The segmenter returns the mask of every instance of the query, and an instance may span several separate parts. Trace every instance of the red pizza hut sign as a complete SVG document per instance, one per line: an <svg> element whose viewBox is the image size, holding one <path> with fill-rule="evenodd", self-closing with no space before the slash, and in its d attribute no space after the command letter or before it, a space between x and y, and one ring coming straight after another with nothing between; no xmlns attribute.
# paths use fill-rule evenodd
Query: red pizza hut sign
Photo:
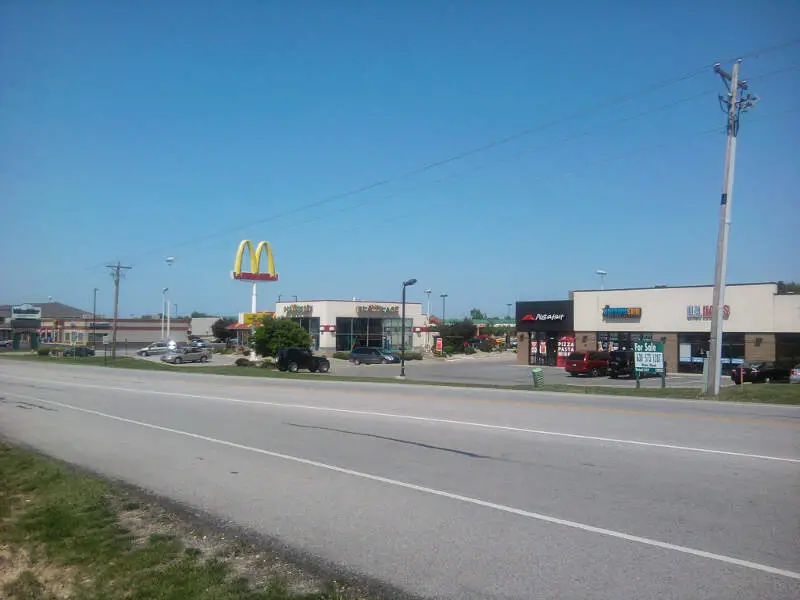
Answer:
<svg viewBox="0 0 800 600"><path fill-rule="evenodd" d="M565 319L565 314L557 313L539 313L535 314L527 314L521 318L522 321L561 321Z"/></svg>

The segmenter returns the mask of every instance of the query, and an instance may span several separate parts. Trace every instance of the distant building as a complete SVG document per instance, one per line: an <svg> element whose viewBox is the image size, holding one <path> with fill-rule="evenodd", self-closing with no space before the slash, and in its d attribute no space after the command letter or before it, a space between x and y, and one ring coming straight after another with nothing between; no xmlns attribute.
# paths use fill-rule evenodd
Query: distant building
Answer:
<svg viewBox="0 0 800 600"><path fill-rule="evenodd" d="M13 339L13 347L18 349L35 348L40 344L70 344L100 346L105 342L106 336L111 337L113 328L113 318L97 315L93 318L93 313L57 302L15 305L0 305L0 339ZM149 318L118 318L117 335L117 344L144 344L159 340L162 335L162 324L159 317ZM189 328L189 319L175 319L170 322L170 338L179 342L186 341Z"/></svg>
<svg viewBox="0 0 800 600"><path fill-rule="evenodd" d="M215 337L212 328L213 324L217 322L221 317L192 317L190 324L190 333L193 337L195 336L204 339L209 339Z"/></svg>

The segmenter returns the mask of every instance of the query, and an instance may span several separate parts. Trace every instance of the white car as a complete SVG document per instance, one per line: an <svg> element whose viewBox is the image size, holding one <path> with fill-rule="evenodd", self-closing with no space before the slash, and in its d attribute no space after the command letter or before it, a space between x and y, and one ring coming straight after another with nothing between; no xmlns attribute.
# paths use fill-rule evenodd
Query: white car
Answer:
<svg viewBox="0 0 800 600"><path fill-rule="evenodd" d="M800 364L797 364L790 372L790 383L795 384L795 383L800 384Z"/></svg>

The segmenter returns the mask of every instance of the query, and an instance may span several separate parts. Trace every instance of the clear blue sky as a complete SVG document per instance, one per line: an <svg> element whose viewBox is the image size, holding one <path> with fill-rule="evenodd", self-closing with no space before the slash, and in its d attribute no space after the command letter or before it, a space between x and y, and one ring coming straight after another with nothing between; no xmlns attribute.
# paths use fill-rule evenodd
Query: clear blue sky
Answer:
<svg viewBox="0 0 800 600"><path fill-rule="evenodd" d="M568 290L597 287L596 268L608 270L607 287L711 283L725 142L722 133L702 133L725 124L716 96L723 85L709 68L688 79L608 106L610 100L727 59L799 38L800 4L780 0L640 2L422 1L63 2L7 0L0 5L0 197L2 201L0 303L54 297L69 304L91 308L92 287L99 286L98 310L111 312L113 283L101 265L119 259L132 266L121 293L121 315L156 312L167 277L166 256L178 256L169 283L180 313L196 310L227 314L249 309L249 287L228 278L240 239L271 241L281 281L260 286L261 308L273 307L276 297L398 299L404 278L420 280L408 298L423 301L425 288L448 293L448 317L476 308L499 315L515 300L565 298ZM744 118L739 140L728 281L800 280L800 238L797 234L800 180L800 69L800 44L745 58L743 72L762 102ZM525 130L530 134L409 177L407 172ZM389 183L330 202L325 199L380 181Z"/></svg>

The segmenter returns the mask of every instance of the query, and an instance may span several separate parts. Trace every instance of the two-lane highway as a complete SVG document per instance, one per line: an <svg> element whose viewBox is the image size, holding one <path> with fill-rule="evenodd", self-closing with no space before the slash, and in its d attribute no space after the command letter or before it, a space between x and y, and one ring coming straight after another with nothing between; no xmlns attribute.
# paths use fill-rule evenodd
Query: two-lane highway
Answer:
<svg viewBox="0 0 800 600"><path fill-rule="evenodd" d="M384 581L418 595L440 598L599 598L613 600L657 598L800 598L800 435L800 410L796 407L636 399L399 385L257 379L33 364L0 360L0 435L26 443L52 455L132 483L281 540L311 556Z"/></svg>

